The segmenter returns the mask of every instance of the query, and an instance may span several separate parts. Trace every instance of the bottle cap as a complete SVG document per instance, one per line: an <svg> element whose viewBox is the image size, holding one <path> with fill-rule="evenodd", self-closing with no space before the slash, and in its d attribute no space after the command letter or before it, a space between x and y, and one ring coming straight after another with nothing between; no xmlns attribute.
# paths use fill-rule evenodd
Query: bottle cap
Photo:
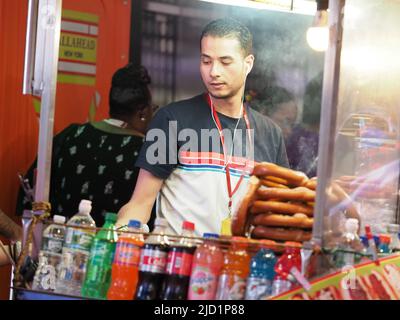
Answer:
<svg viewBox="0 0 400 320"><path fill-rule="evenodd" d="M214 233L204 233L203 236L205 238L211 238L218 239L219 237L219 235Z"/></svg>
<svg viewBox="0 0 400 320"><path fill-rule="evenodd" d="M128 227L129 228L133 228L140 229L141 227L141 222L137 220L129 220Z"/></svg>
<svg viewBox="0 0 400 320"><path fill-rule="evenodd" d="M66 220L66 217L58 215L54 215L53 217L53 221L56 223L60 224L64 224Z"/></svg>
<svg viewBox="0 0 400 320"><path fill-rule="evenodd" d="M159 217L155 219L154 225L157 226L167 227L168 225L168 223L166 219Z"/></svg>
<svg viewBox="0 0 400 320"><path fill-rule="evenodd" d="M345 224L345 228L346 232L353 233L357 233L359 226L358 220L356 219L350 218L346 220Z"/></svg>
<svg viewBox="0 0 400 320"><path fill-rule="evenodd" d="M81 200L79 206L79 212L81 212L89 214L92 208L92 201L88 200Z"/></svg>
<svg viewBox="0 0 400 320"><path fill-rule="evenodd" d="M182 229L184 229L194 231L195 227L195 224L189 221L184 221L182 225Z"/></svg>
<svg viewBox="0 0 400 320"><path fill-rule="evenodd" d="M391 236L390 235L382 234L379 237L380 243L389 244L390 244L391 240Z"/></svg>
<svg viewBox="0 0 400 320"><path fill-rule="evenodd" d="M116 222L117 220L117 216L118 218L117 214L109 212L107 212L105 218L105 220L111 222Z"/></svg>

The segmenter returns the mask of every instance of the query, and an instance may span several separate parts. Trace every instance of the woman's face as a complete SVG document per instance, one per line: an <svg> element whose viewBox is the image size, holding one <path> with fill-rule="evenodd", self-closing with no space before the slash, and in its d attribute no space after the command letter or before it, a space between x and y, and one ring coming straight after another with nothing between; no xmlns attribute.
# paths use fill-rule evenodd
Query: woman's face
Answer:
<svg viewBox="0 0 400 320"><path fill-rule="evenodd" d="M285 141L289 137L296 122L297 116L297 106L294 100L278 104L276 111L269 116L275 123L279 125L282 130Z"/></svg>

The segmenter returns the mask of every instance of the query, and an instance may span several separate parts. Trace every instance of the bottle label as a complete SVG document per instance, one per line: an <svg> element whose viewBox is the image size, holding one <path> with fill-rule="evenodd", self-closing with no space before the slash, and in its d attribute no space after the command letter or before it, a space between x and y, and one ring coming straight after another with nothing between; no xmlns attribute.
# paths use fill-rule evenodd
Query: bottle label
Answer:
<svg viewBox="0 0 400 320"><path fill-rule="evenodd" d="M50 237L43 237L43 242L42 247L44 251L47 251L58 254L61 254L63 245L63 239L56 238Z"/></svg>
<svg viewBox="0 0 400 320"><path fill-rule="evenodd" d="M192 263L193 259L193 254L182 252L170 251L168 255L167 265L166 272L168 274L173 274L185 276L190 276Z"/></svg>
<svg viewBox="0 0 400 320"><path fill-rule="evenodd" d="M116 252L115 253L114 264L122 266L130 266L130 267L139 265L140 257L140 249L138 246L128 242L122 240L117 242Z"/></svg>
<svg viewBox="0 0 400 320"><path fill-rule="evenodd" d="M167 253L168 252L155 249L143 249L141 254L139 270L143 272L160 273L165 273L166 266L167 262Z"/></svg>
<svg viewBox="0 0 400 320"><path fill-rule="evenodd" d="M67 247L81 250L90 251L90 250L95 234L94 232L90 230L78 229L73 228L69 227L71 228L67 228L65 243Z"/></svg>
<svg viewBox="0 0 400 320"><path fill-rule="evenodd" d="M48 252L41 251L39 257L39 265L35 275L34 283L33 288L36 289L48 291L54 291L56 288L57 272L61 258L61 255Z"/></svg>
<svg viewBox="0 0 400 320"><path fill-rule="evenodd" d="M115 243L111 243L106 241L94 241L90 256L90 258L87 273L86 280L101 283L106 284L109 279L111 270L111 266L113 261L115 248Z"/></svg>
<svg viewBox="0 0 400 320"><path fill-rule="evenodd" d="M218 274L212 272L211 268L207 266L195 265L193 267L190 281L189 296L189 300L214 300L218 282Z"/></svg>
<svg viewBox="0 0 400 320"><path fill-rule="evenodd" d="M237 275L221 274L219 281L217 297L217 300L243 300L245 296L246 288L246 282L245 278L243 278Z"/></svg>
<svg viewBox="0 0 400 320"><path fill-rule="evenodd" d="M269 280L264 278L253 277L249 277L247 282L246 295L246 300L260 300L265 298L269 296L271 292L272 281Z"/></svg>

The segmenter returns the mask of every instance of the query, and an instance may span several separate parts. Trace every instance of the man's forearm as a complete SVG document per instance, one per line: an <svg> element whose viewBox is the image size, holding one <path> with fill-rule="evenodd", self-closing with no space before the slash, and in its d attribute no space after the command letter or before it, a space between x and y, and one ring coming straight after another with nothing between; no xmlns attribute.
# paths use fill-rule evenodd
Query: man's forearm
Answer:
<svg viewBox="0 0 400 320"><path fill-rule="evenodd" d="M0 210L0 235L5 237L10 240L15 241L21 240L22 236L22 228L4 213Z"/></svg>

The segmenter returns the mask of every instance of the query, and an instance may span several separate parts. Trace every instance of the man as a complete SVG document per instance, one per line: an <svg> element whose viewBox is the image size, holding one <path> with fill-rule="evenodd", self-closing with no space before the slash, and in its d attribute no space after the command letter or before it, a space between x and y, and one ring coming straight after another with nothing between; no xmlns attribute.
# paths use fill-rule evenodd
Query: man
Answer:
<svg viewBox="0 0 400 320"><path fill-rule="evenodd" d="M152 122L136 165L141 168L135 190L131 199L119 212L118 225L126 225L132 217L147 223L154 202L157 196L157 215L166 219L169 224L169 232L180 233L182 222L188 220L195 223L196 235L200 236L205 232L220 233L229 223L230 216L238 205L245 192L249 176L254 165L252 153L255 161L268 161L287 166L287 158L281 131L272 121L243 104L245 81L253 66L254 58L252 51L252 36L247 28L237 21L230 19L221 19L212 22L205 27L201 36L201 48L200 71L207 93L186 100L173 103L159 110ZM154 145L162 142L168 143L168 147L155 149Z"/></svg>

